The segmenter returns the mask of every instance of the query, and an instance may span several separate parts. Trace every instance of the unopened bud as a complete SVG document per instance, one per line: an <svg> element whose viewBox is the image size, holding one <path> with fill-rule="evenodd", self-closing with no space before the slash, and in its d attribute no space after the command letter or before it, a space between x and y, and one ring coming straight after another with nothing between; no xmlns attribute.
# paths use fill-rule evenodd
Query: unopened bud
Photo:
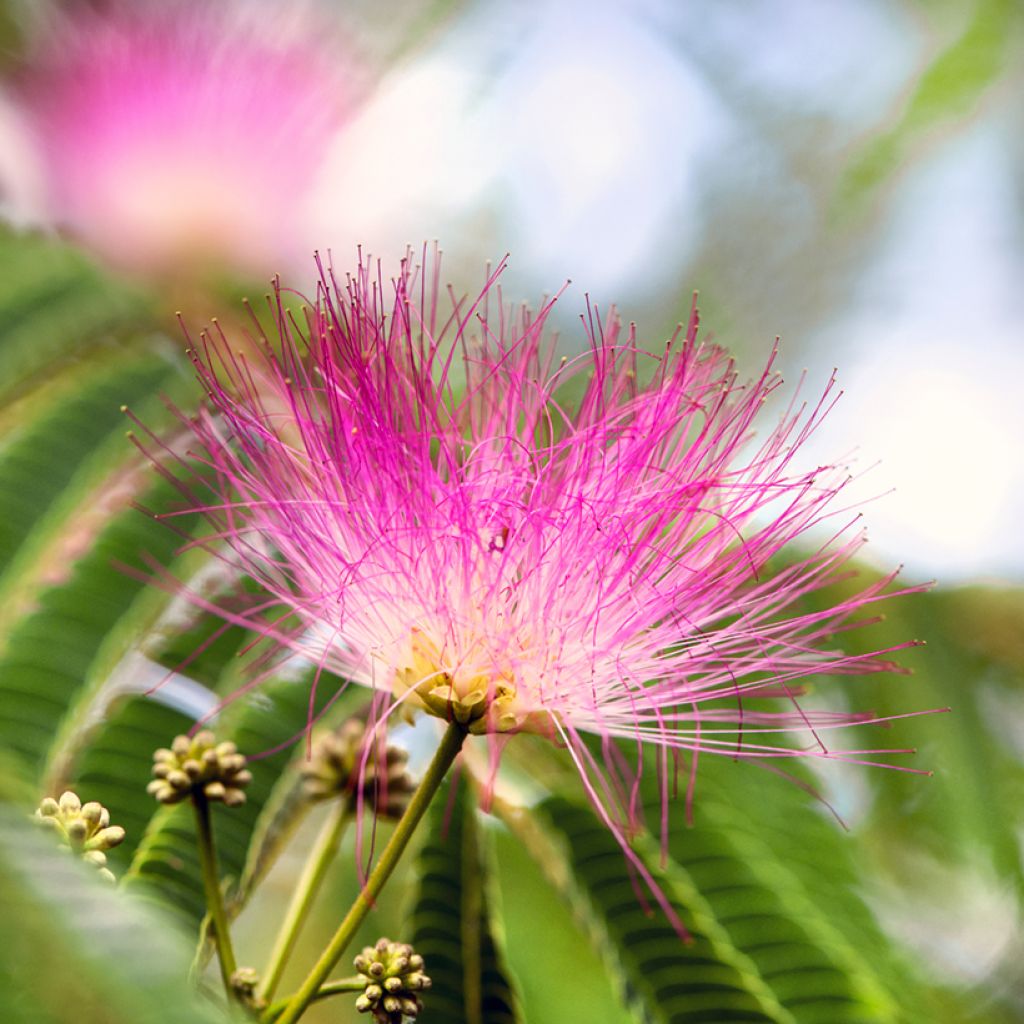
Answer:
<svg viewBox="0 0 1024 1024"><path fill-rule="evenodd" d="M108 826L102 828L87 839L84 844L86 849L92 851L102 851L112 849L124 841L126 833L122 826Z"/></svg>
<svg viewBox="0 0 1024 1024"><path fill-rule="evenodd" d="M430 987L430 979L422 973L423 961L408 944L392 942L382 937L374 946L364 948L353 962L365 985L364 992L356 999L355 1008L362 1013L371 1013L376 1024L402 1024L403 1018L415 1018L424 1007L418 992Z"/></svg>
<svg viewBox="0 0 1024 1024"><path fill-rule="evenodd" d="M402 815L416 786L406 768L408 754L399 747L385 745L367 732L363 723L357 719L349 719L334 731L321 735L315 743L310 761L303 768L306 795L314 801L339 797L353 801L360 799L381 818L396 820Z"/></svg>
<svg viewBox="0 0 1024 1024"><path fill-rule="evenodd" d="M77 814L81 809L81 802L78 796L72 791L65 791L61 796L59 800L59 805L60 811L66 814Z"/></svg>
<svg viewBox="0 0 1024 1024"><path fill-rule="evenodd" d="M243 1005L254 1011L259 1011L265 1008L266 1002L256 995L260 979L258 973L253 967L240 967L233 972L229 980L232 990Z"/></svg>
<svg viewBox="0 0 1024 1024"><path fill-rule="evenodd" d="M89 833L90 829L89 823L80 817L65 821L65 830L69 839L73 845L81 846L85 841Z"/></svg>
<svg viewBox="0 0 1024 1024"><path fill-rule="evenodd" d="M58 800L48 797L43 799L35 813L35 820L51 832L56 832L63 847L97 868L102 877L110 881L115 881L114 875L107 869L105 851L115 847L125 840L124 828L109 825L109 812L97 802L90 802L83 805L75 793L66 790Z"/></svg>
<svg viewBox="0 0 1024 1024"><path fill-rule="evenodd" d="M109 824L109 815L99 802L91 801L82 806L81 814L83 819L88 822L91 826L102 828Z"/></svg>
<svg viewBox="0 0 1024 1024"><path fill-rule="evenodd" d="M183 735L176 737L169 748L160 748L154 752L153 780L147 785L147 791L161 803L172 804L180 802L196 794L204 796L206 800L221 802L232 807L245 803L244 789L253 778L246 768L246 761L232 742L217 743L211 731L203 730L191 738Z"/></svg>

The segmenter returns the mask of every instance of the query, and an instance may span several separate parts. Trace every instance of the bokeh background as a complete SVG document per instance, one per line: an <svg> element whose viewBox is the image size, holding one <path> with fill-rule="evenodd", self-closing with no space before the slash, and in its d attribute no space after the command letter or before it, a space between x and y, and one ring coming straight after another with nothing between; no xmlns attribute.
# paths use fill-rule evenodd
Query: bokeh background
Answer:
<svg viewBox="0 0 1024 1024"><path fill-rule="evenodd" d="M867 698L892 711L950 706L952 715L909 722L898 739L920 747L917 763L936 772L931 780L858 771L833 773L821 783L848 823L862 873L859 884L887 931L911 953L924 976L959 993L950 1020L1010 1021L1024 1018L1024 950L1020 930L1024 788L1024 428L1024 146L1024 7L1015 0L566 0L304 3L253 0L245 15L267 23L315 19L331 70L322 80L342 109L304 183L241 215L288 234L280 259L236 260L228 244L199 280L183 265L142 266L103 226L67 222L54 198L56 180L80 170L44 132L31 99L48 83L33 71L55 15L103 17L115 4L6 1L0 8L4 84L0 89L0 204L6 224L0 261L3 452L51 388L73 396L75 377L50 379L89 363L102 335L159 337L167 361L177 359L175 310L194 321L229 315L241 294L261 291L274 273L308 291L314 248L348 267L358 246L387 260L435 238L459 290L482 283L485 263L510 255L502 286L507 299L535 301L568 283L556 317L567 347L585 343L577 319L589 296L602 309L614 303L657 349L698 292L703 324L753 375L781 336L780 367L792 382L806 370L810 394L836 369L845 394L808 456L824 461L851 452L870 537L868 570L904 564L907 579L938 581L932 595L907 600L890 614L889 636L927 639L930 649L907 656L915 675ZM574 925L505 832L496 841L510 938L528 936L531 919L551 921L553 947L572 955ZM554 954L523 972L528 1009L549 998L564 966ZM81 310L37 283L69 268L89 278ZM288 855L249 914L271 916L299 863ZM598 984L585 1020L628 1021ZM150 192L140 178L136 200L172 204L176 223L190 196ZM254 116L253 153L274 145L275 118ZM13 632L30 599L14 588L0 624ZM33 539L28 525L4 536L15 565ZM32 348L32 310L64 310L39 328L50 340ZM68 531L67 560L89 549L90 526L80 542ZM116 509L133 496L127 485L104 499ZM266 103L276 117L282 94L267 89ZM207 150L200 164L217 172L218 154ZM25 284L31 260L42 277Z"/></svg>
<svg viewBox="0 0 1024 1024"><path fill-rule="evenodd" d="M835 365L849 396L833 419L829 445L858 449L877 491L896 490L869 515L877 554L943 580L1018 579L1024 571L1024 542L1014 527L1022 515L1020 412L1010 384L1020 376L1021 269L1020 12L1012 0L921 2L734 0L712 3L554 1L322 5L356 81L341 84L350 118L332 138L304 209L298 258L269 262L266 271L301 280L313 249L329 250L345 266L357 245L392 260L409 244L440 240L454 281L476 283L483 263L511 253L506 292L533 301L571 279L561 317L570 326L588 294L601 304L616 303L656 345L699 289L705 324L753 367L779 334L784 367L822 381ZM1 106L3 206L14 223L47 223L44 176L12 98ZM10 34L48 5L9 1L7 61L17 63L19 40ZM249 7L277 18L288 5L256 0ZM259 214L270 220L290 214L291 197Z"/></svg>

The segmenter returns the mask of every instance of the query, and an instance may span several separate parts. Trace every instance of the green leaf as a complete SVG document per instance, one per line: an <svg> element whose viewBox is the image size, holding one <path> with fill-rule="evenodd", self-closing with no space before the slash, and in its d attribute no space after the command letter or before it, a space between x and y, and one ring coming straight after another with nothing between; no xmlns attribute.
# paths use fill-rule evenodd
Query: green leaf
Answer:
<svg viewBox="0 0 1024 1024"><path fill-rule="evenodd" d="M80 251L47 238L0 228L0 403L6 404L33 384L47 380L68 358L89 352L90 359L110 349L110 336L132 325L143 315L147 304L141 295L104 276Z"/></svg>
<svg viewBox="0 0 1024 1024"><path fill-rule="evenodd" d="M934 1020L922 985L892 942L885 937L860 894L854 842L801 787L751 766L709 756L699 762L694 827L687 827L682 807L671 805L664 864L658 842L648 835L635 838L633 846L694 939L684 945L660 909L646 914L643 903L654 904L641 883L631 881L624 851L590 806L554 795L529 812L504 809L501 815L526 844L549 879L584 919L625 1000L651 1021L773 1020L810 1024ZM648 820L659 821L661 812L654 764L650 763L641 787Z"/></svg>
<svg viewBox="0 0 1024 1024"><path fill-rule="evenodd" d="M858 876L853 859L854 844L843 830L797 786L751 765L707 757L698 775L694 827L687 827L678 813L671 817L667 844L671 860L685 870L738 947L751 958L779 1000L801 1024L868 1020L897 1021L911 1001L913 987L908 970L899 971L900 956L883 935L855 888ZM657 797L648 785L648 816L657 820Z"/></svg>
<svg viewBox="0 0 1024 1024"><path fill-rule="evenodd" d="M213 634L212 616L201 612L198 625L177 605L167 609L167 596L159 587L143 587L105 640L81 691L52 747L47 777L51 791L63 788L70 777L76 791L105 805L128 832L126 841L113 852L126 868L158 807L145 789L152 776L153 752L193 727L199 707L214 705L218 696L193 677L198 667L201 680L215 682L234 658L246 635L241 629L230 628L219 641L208 645L200 658L185 663L186 651L194 651ZM191 570L203 566L208 557L202 550L191 550L169 563L169 571L177 578L191 578ZM136 672L140 677L128 681L135 692L121 693L119 681L107 694L115 670L120 677ZM150 520L164 541L171 532ZM152 695L137 692L147 684L158 687ZM180 708L179 691L190 700ZM190 520L179 517L177 524L185 528Z"/></svg>
<svg viewBox="0 0 1024 1024"><path fill-rule="evenodd" d="M0 66L6 72L19 58L23 43L24 23L24 16L19 17L14 8L14 0L5 0L0 6Z"/></svg>
<svg viewBox="0 0 1024 1024"><path fill-rule="evenodd" d="M167 361L148 352L124 350L103 359L73 367L53 380L57 390L19 408L17 426L6 434L0 453L0 589L6 603L14 596L18 573L59 528L76 526L75 517L87 515L93 502L102 502L104 488L112 487L120 470L140 464L126 438L121 404L137 404L166 386L174 374ZM10 610L5 607L5 621L9 621Z"/></svg>
<svg viewBox="0 0 1024 1024"><path fill-rule="evenodd" d="M96 691L132 637L113 632L145 586L125 573L123 565L143 570L143 554L167 563L179 541L169 530L124 505L128 495L121 496L111 509L104 507L104 477L75 444L99 420L103 428L91 432L96 451L105 449L114 417L120 422L116 401L134 384L142 395L152 391L167 371L124 360L119 372L104 374L98 391L71 403L76 414L61 426L62 432L49 440L30 427L33 444L10 443L0 454L0 482L4 487L0 520L8 551L20 542L16 558L10 558L2 581L4 638L0 652L0 696L6 712L0 723L0 741L22 759L30 770L40 773L70 710L84 697ZM157 503L168 498L169 486L161 483L145 497ZM56 427L55 415L46 417L48 427ZM116 649L103 653L108 637ZM58 456L47 450L56 443Z"/></svg>
<svg viewBox="0 0 1024 1024"><path fill-rule="evenodd" d="M0 1016L6 1024L108 1024L113 1020L165 1024L225 1022L227 1017L197 995L188 984L190 945L168 920L105 883L95 871L55 846L51 838L8 807L0 807L0 938L5 953L0 960Z"/></svg>
<svg viewBox="0 0 1024 1024"><path fill-rule="evenodd" d="M884 183L909 164L914 147L949 123L963 123L978 106L986 92L997 82L1006 67L1020 11L1014 0L977 0L968 24L962 34L936 57L921 75L892 126L872 136L864 147L849 163L839 182L832 213L844 218L861 209Z"/></svg>
<svg viewBox="0 0 1024 1024"><path fill-rule="evenodd" d="M488 875L489 860L483 854L475 804L464 783L442 789L436 796L428 816L428 835L419 855L417 874L422 879L414 912L414 949L424 957L426 970L434 983L425 996L426 1016L455 1024L514 1024L522 1019L510 977L504 966L492 911L495 896Z"/></svg>
<svg viewBox="0 0 1024 1024"><path fill-rule="evenodd" d="M583 920L625 1002L644 1020L661 1024L722 1024L741 1021L792 1024L797 1019L783 1007L752 961L737 946L684 869L674 864L666 871L649 862L647 849L639 854L658 877L665 894L690 934L686 943L661 912L652 912L643 901L641 883L631 880L623 852L609 830L590 809L554 795L530 811L503 815L513 830L524 840L547 876Z"/></svg>
<svg viewBox="0 0 1024 1024"><path fill-rule="evenodd" d="M589 1024L635 1024L637 1017L621 1004L615 986L621 981L618 973L609 972L593 946L581 931L581 921L564 898L564 886L557 890L549 884L542 871L564 867L564 860L542 864L532 856L517 836L502 826L493 830L497 865L493 877L500 887L502 928L506 936L507 957L515 970L525 1021L585 1021Z"/></svg>

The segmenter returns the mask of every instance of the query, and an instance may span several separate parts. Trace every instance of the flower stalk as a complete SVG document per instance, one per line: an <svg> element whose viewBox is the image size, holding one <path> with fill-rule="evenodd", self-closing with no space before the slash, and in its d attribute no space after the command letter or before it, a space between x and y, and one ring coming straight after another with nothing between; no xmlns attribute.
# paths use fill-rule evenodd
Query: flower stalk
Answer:
<svg viewBox="0 0 1024 1024"><path fill-rule="evenodd" d="M317 991L310 1002L316 1002L334 995L350 993L363 992L365 988L365 981L361 976L340 979L324 983ZM273 1003L265 1010L262 1020L269 1024L275 1023L294 997L288 996Z"/></svg>
<svg viewBox="0 0 1024 1024"><path fill-rule="evenodd" d="M237 998L233 980L237 967L220 885L209 801L203 793L197 790L191 794L197 825L197 842L206 902L212 923L221 974L229 1001Z"/></svg>
<svg viewBox="0 0 1024 1024"><path fill-rule="evenodd" d="M335 803L311 853L293 895L270 957L262 987L261 997L269 1003L273 998L295 945L300 930L339 847L345 828L351 817L351 808L348 801L340 800Z"/></svg>
<svg viewBox="0 0 1024 1024"><path fill-rule="evenodd" d="M461 749L467 734L465 727L457 722L450 722L435 755L362 890L309 975L283 1012L276 1019L279 1024L295 1024L313 1000L349 944L397 865L415 830ZM272 1020L268 1013L264 1017L264 1021Z"/></svg>

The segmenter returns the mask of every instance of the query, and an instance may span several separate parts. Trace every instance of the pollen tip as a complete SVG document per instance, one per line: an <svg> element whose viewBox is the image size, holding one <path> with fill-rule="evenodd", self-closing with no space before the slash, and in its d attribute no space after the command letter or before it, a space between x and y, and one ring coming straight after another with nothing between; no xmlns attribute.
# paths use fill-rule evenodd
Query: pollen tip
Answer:
<svg viewBox="0 0 1024 1024"><path fill-rule="evenodd" d="M128 406L124 404L122 404L119 408L121 413L127 413L128 411Z"/></svg>

